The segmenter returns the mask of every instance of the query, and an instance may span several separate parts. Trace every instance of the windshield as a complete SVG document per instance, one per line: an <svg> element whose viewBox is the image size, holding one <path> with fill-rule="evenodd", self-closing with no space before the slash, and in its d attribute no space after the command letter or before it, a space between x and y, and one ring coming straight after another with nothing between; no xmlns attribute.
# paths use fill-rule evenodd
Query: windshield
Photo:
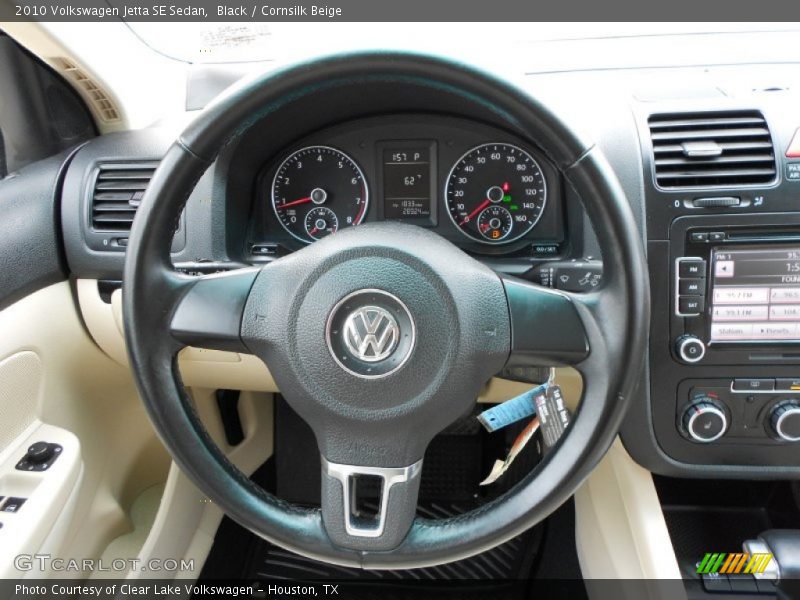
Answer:
<svg viewBox="0 0 800 600"><path fill-rule="evenodd" d="M796 28L784 23L424 23L175 23L127 22L128 26L150 48L173 59L191 63L219 63L299 60L310 56L376 48L414 50L480 62L488 57L512 57L513 50L540 42L588 39L605 39L686 34L698 36L716 33L784 31ZM443 36L443 28L449 33Z"/></svg>

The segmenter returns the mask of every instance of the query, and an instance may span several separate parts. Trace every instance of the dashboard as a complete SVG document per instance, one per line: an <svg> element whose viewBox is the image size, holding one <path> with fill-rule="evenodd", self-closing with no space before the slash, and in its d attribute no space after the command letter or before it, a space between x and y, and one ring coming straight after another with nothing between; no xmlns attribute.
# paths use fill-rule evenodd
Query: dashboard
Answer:
<svg viewBox="0 0 800 600"><path fill-rule="evenodd" d="M525 82L534 96L579 130L586 129L601 148L627 196L648 256L652 313L648 361L620 435L630 455L649 470L666 475L709 477L796 477L800 472L800 185L799 80L786 70L741 65L724 67L590 71L530 75ZM186 273L207 273L266 263L346 228L377 221L398 220L429 228L496 270L554 288L588 293L602 284L602 261L593 231L579 198L539 143L501 124L490 109L396 85L366 90L355 85L291 105L232 139L197 185L177 226L172 248L173 264ZM100 136L75 153L64 179L61 211L67 260L74 276L119 287L130 223L149 177L185 122L170 121L142 130ZM503 375L525 379L529 373Z"/></svg>

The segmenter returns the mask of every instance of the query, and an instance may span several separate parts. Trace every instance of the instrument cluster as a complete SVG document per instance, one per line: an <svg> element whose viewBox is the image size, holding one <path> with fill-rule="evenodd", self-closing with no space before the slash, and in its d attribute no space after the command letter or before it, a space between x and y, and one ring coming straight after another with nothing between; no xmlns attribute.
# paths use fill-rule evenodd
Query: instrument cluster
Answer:
<svg viewBox="0 0 800 600"><path fill-rule="evenodd" d="M268 161L261 173L253 227L249 239L253 254L280 254L368 221L400 221L434 229L474 254L557 254L564 237L560 180L557 171L532 144L485 125L453 118L428 116L371 118L341 125L303 139Z"/></svg>

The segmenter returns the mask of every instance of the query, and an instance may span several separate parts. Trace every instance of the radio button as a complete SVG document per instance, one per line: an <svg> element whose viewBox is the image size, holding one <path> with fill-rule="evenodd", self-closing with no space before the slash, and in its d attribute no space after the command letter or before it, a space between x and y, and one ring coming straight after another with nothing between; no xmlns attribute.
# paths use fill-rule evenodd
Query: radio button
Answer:
<svg viewBox="0 0 800 600"><path fill-rule="evenodd" d="M686 335L679 338L676 342L675 350L678 356L686 363L695 363L701 361L705 354L705 344L697 337L690 335Z"/></svg>
<svg viewBox="0 0 800 600"><path fill-rule="evenodd" d="M701 259L684 259L679 262L679 277L684 278L705 278L706 274L706 262Z"/></svg>
<svg viewBox="0 0 800 600"><path fill-rule="evenodd" d="M709 238L709 234L706 232L692 232L690 235L691 242L696 243L703 243L708 242Z"/></svg>
<svg viewBox="0 0 800 600"><path fill-rule="evenodd" d="M716 278L732 278L734 275L734 261L728 260L719 260L715 265L715 274L714 274Z"/></svg>
<svg viewBox="0 0 800 600"><path fill-rule="evenodd" d="M703 312L705 308L705 301L703 297L693 296L679 296L679 313L683 315L699 314Z"/></svg>
<svg viewBox="0 0 800 600"><path fill-rule="evenodd" d="M724 241L727 235L723 232L711 232L709 235L709 240L712 242L717 242Z"/></svg>
<svg viewBox="0 0 800 600"><path fill-rule="evenodd" d="M769 301L776 303L796 303L800 302L800 288L796 287L781 287L779 288L772 288L769 297Z"/></svg>
<svg viewBox="0 0 800 600"><path fill-rule="evenodd" d="M711 339L716 341L729 340L744 340L751 339L753 335L753 325L748 323L713 323L711 327Z"/></svg>
<svg viewBox="0 0 800 600"><path fill-rule="evenodd" d="M734 379L732 389L736 392L759 392L774 391L776 382L775 379L767 378L739 378Z"/></svg>
<svg viewBox="0 0 800 600"><path fill-rule="evenodd" d="M681 279L679 282L679 295L691 295L700 296L704 294L704 279Z"/></svg>

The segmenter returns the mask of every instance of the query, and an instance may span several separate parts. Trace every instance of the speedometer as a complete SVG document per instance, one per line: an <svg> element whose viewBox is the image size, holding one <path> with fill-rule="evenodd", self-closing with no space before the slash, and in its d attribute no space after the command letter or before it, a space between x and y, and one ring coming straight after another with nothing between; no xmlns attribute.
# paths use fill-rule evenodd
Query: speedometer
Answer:
<svg viewBox="0 0 800 600"><path fill-rule="evenodd" d="M506 143L490 143L475 147L462 156L451 169L446 185L445 196L448 212L452 221L461 232L479 242L490 244L503 244L518 240L532 230L541 217L545 207L547 191L544 175L539 165L529 153L514 145Z"/></svg>
<svg viewBox="0 0 800 600"><path fill-rule="evenodd" d="M325 146L311 146L296 151L286 158L276 170L272 187L272 204L277 218L287 231L301 241L310 242L334 233L340 228L361 223L365 217L368 201L368 191L362 171L353 159L339 150Z"/></svg>

